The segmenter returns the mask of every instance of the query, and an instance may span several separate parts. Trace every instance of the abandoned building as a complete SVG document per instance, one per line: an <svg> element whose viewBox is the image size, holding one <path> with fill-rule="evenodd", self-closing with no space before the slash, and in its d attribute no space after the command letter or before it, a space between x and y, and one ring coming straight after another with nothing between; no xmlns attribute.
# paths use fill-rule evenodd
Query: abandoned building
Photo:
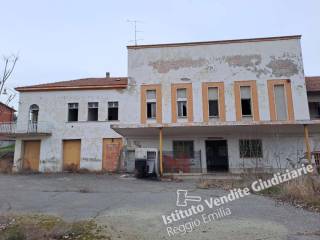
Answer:
<svg viewBox="0 0 320 240"><path fill-rule="evenodd" d="M14 162L14 170L29 169L40 172L85 169L92 171L112 171L121 170L130 172L134 171L134 155L137 148L157 148L161 174L199 174L222 171L237 173L245 171L272 171L289 167L311 157L317 160L320 146L320 77L305 77L300 41L301 36L277 37L219 41L128 46L128 77L116 77L92 78L43 84L16 88L20 93L18 121L12 133L16 140Z"/></svg>

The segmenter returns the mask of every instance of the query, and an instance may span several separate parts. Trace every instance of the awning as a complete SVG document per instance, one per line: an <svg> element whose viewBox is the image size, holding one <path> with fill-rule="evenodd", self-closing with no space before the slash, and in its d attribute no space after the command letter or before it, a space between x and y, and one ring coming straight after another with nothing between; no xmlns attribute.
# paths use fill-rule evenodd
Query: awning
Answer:
<svg viewBox="0 0 320 240"><path fill-rule="evenodd" d="M202 122L184 123L147 124L115 124L110 127L116 132L124 137L153 137L159 135L159 129L162 128L164 136L201 136L220 135L222 136L236 134L276 134L303 134L303 126L308 125L310 135L311 134L316 133L320 133L320 120L303 120L299 121L274 121L244 122L212 122L206 123Z"/></svg>

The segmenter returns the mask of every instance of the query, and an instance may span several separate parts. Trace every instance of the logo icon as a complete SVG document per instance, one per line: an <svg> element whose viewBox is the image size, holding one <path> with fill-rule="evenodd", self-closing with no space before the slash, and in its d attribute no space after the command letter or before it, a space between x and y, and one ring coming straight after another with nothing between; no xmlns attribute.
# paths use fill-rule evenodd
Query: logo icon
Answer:
<svg viewBox="0 0 320 240"><path fill-rule="evenodd" d="M189 201L195 202L199 202L201 201L201 197L199 196L192 196L188 195L188 190L177 190L177 197L176 206L183 207L187 206L187 202Z"/></svg>

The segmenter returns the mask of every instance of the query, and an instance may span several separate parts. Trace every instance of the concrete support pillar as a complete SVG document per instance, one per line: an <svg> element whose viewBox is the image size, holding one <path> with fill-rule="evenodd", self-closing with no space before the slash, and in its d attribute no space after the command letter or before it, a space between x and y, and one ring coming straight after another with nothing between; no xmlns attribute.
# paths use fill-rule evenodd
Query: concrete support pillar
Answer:
<svg viewBox="0 0 320 240"><path fill-rule="evenodd" d="M311 154L310 145L309 138L308 125L305 124L304 127L304 138L306 147L307 155L308 163L311 164Z"/></svg>
<svg viewBox="0 0 320 240"><path fill-rule="evenodd" d="M163 131L162 133L163 129L164 128L159 128L159 154L160 170L160 176L164 175L163 174Z"/></svg>

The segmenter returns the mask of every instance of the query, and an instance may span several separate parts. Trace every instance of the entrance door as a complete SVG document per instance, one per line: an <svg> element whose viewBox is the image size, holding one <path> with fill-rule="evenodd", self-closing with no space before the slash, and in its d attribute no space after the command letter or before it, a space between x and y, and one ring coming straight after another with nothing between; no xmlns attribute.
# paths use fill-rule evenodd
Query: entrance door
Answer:
<svg viewBox="0 0 320 240"><path fill-rule="evenodd" d="M40 153L40 143L42 143L38 140L34 141L25 141L23 142L24 146L23 161L23 170L36 172L39 171Z"/></svg>
<svg viewBox="0 0 320 240"><path fill-rule="evenodd" d="M207 171L228 171L228 158L227 145L227 141L225 140L210 140L206 141L206 151L207 167Z"/></svg>
<svg viewBox="0 0 320 240"><path fill-rule="evenodd" d="M120 158L120 156L122 148L122 138L107 138L103 139L103 160L102 164L103 170L109 171L112 172L117 170Z"/></svg>
<svg viewBox="0 0 320 240"><path fill-rule="evenodd" d="M81 142L81 141L82 140L64 140L63 143L63 170L66 171L75 171L79 169L80 165Z"/></svg>

